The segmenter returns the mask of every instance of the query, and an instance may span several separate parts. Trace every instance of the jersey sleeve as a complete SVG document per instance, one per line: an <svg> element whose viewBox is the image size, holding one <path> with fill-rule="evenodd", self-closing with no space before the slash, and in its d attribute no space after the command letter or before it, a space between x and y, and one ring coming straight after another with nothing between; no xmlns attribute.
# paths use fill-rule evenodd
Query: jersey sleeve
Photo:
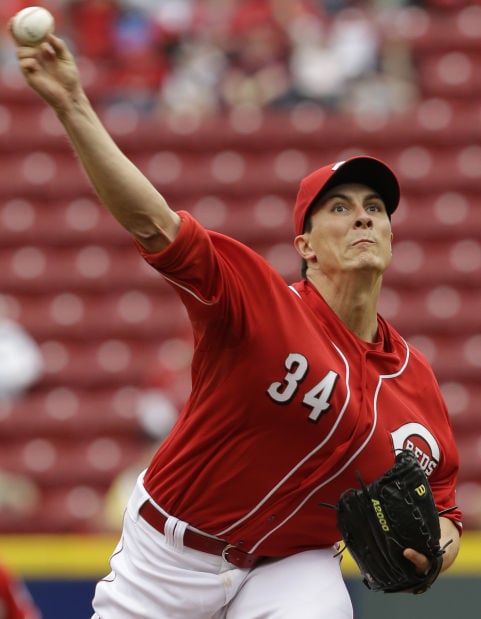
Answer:
<svg viewBox="0 0 481 619"><path fill-rule="evenodd" d="M187 212L179 211L181 225L177 236L167 248L157 253L148 253L136 242L140 255L174 287L185 305L195 332L199 333L208 329L215 332L216 337L210 339L225 343L227 337L230 343L237 339L245 338L261 316L265 314L269 302L266 292L281 287L287 290L287 285L266 260L244 244L223 234L207 230Z"/></svg>
<svg viewBox="0 0 481 619"><path fill-rule="evenodd" d="M218 302L220 293L220 287L218 261L208 233L201 228L190 214L183 211L178 211L181 223L177 237L164 250L154 253L147 252L138 241L134 241L141 256L155 269L160 272L169 283L178 287L179 291L183 291L190 294L200 302L206 305L212 305Z"/></svg>

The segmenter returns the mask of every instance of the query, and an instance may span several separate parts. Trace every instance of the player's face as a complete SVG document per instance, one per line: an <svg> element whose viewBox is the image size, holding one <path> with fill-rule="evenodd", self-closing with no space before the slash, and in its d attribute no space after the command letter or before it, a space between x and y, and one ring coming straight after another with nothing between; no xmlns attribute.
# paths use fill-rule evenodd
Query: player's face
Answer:
<svg viewBox="0 0 481 619"><path fill-rule="evenodd" d="M364 271L376 274L382 274L390 263L392 234L390 221L383 201L377 193L367 186L360 184L349 183L336 186L325 194L311 215L312 230L308 233L308 245L313 254L309 263L311 267L330 276L337 272Z"/></svg>

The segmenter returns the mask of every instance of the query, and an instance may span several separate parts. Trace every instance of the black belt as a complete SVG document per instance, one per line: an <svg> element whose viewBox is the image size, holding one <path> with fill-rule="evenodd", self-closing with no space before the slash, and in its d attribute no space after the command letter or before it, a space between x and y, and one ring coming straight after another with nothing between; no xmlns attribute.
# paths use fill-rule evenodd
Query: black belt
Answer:
<svg viewBox="0 0 481 619"><path fill-rule="evenodd" d="M210 537L197 532L187 527L183 537L183 544L192 549L219 556L228 562L239 568L252 568L264 557L247 553L232 545L222 540ZM155 508L153 504L148 501L140 508L139 513L145 521L149 523L152 527L164 535L164 533L167 517Z"/></svg>

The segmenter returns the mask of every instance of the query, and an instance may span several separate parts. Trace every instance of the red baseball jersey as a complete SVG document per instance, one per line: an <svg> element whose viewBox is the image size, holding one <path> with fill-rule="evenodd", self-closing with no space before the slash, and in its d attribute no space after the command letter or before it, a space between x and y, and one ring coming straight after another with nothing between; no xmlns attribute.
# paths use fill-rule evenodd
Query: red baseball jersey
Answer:
<svg viewBox="0 0 481 619"><path fill-rule="evenodd" d="M458 458L448 414L435 377L426 359L412 347L380 316L377 343L363 342L343 324L308 281L288 285L264 259L243 244L224 235L206 230L186 212L180 212L182 223L176 239L164 251L150 255L139 246L140 253L176 288L190 316L194 337L191 394L173 430L157 452L145 476L145 486L155 501L167 512L208 533L219 536L249 552L271 556L283 556L311 548L329 546L339 540L335 512L319 503L335 503L345 489L359 486L356 471L368 483L393 465L395 449L413 448L428 475L439 510L454 507ZM459 523L461 515L457 509L448 516Z"/></svg>

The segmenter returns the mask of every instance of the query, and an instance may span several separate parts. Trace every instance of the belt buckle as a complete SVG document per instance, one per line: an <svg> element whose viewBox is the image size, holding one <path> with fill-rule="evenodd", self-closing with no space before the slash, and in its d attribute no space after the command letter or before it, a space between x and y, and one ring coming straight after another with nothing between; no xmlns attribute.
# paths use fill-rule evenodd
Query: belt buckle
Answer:
<svg viewBox="0 0 481 619"><path fill-rule="evenodd" d="M236 547L235 545L231 544L227 544L222 551L221 556L224 561L229 562L228 558L228 554L231 549Z"/></svg>

